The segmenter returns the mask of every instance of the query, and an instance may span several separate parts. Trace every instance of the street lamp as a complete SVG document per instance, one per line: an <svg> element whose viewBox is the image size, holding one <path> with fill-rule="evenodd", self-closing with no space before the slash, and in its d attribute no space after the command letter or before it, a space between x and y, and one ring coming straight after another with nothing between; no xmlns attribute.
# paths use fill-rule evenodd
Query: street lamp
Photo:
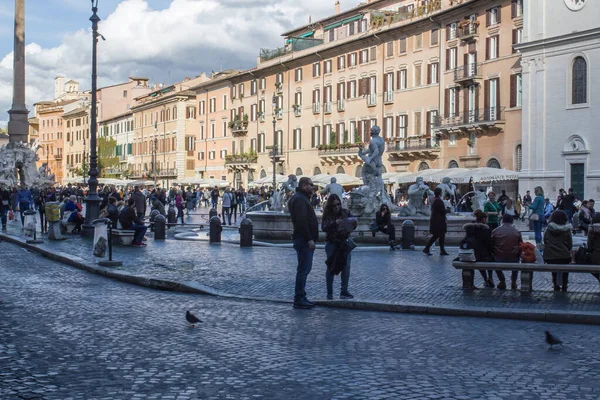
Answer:
<svg viewBox="0 0 600 400"><path fill-rule="evenodd" d="M93 14L90 18L92 25L92 65L91 88L91 115L90 138L90 164L88 185L89 187L87 196L85 200L86 206L86 211L85 222L82 227L82 235L86 237L92 237L94 232L94 225L91 223L99 217L99 208L101 199L98 197L97 188L98 184L97 155L97 143L96 139L97 131L97 51L98 36L102 36L98 33L98 24L100 20L97 14L98 8L98 0L91 0Z"/></svg>
<svg viewBox="0 0 600 400"><path fill-rule="evenodd" d="M273 166L273 191L276 192L276 173L277 151L277 146L276 123L276 115L278 102L277 101L277 96L274 94L272 98L272 106L273 114L272 112L273 117L272 121L273 125L273 132L274 136L273 145L272 152L273 150L273 160L272 158Z"/></svg>
<svg viewBox="0 0 600 400"><path fill-rule="evenodd" d="M82 169L83 183L85 186L86 182L86 142L84 137L83 142L83 150Z"/></svg>
<svg viewBox="0 0 600 400"><path fill-rule="evenodd" d="M154 145L153 154L154 158L153 165L154 185L154 188L156 188L157 184L157 170L156 172L157 146L158 140L156 136L155 135L154 141ZM156 130L155 133L156 135Z"/></svg>

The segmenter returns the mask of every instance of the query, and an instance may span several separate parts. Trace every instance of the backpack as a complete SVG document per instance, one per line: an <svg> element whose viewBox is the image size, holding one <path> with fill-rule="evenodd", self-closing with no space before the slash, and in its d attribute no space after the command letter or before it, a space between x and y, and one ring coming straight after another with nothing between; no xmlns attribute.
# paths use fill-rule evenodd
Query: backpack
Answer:
<svg viewBox="0 0 600 400"><path fill-rule="evenodd" d="M476 262L475 250L477 246L477 243L474 237L466 237L460 242L459 249L459 258L461 262Z"/></svg>
<svg viewBox="0 0 600 400"><path fill-rule="evenodd" d="M536 256L535 252L536 248L532 243L527 242L523 242L519 244L520 250L521 263L535 263L536 261Z"/></svg>
<svg viewBox="0 0 600 400"><path fill-rule="evenodd" d="M577 251L574 258L576 264L591 264L591 253L589 249L587 248L586 244L582 244Z"/></svg>

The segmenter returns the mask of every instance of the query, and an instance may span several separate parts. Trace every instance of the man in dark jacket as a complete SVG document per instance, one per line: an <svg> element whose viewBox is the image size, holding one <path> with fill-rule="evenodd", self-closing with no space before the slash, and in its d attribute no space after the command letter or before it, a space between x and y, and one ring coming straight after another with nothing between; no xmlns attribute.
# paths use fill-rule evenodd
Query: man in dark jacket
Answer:
<svg viewBox="0 0 600 400"><path fill-rule="evenodd" d="M521 233L513 224L514 221L511 215L505 214L502 219L502 225L492 231L492 236L493 254L496 262L513 263L518 263L520 254L520 244L523 242ZM497 288L502 290L506 288L505 277L503 271L495 271L500 281ZM511 276L511 289L516 291L517 285L518 271L512 271Z"/></svg>
<svg viewBox="0 0 600 400"><path fill-rule="evenodd" d="M134 188L134 192L132 196L135 202L135 206L137 213L137 217L138 219L143 221L144 217L146 213L146 199L144 195L137 185Z"/></svg>
<svg viewBox="0 0 600 400"><path fill-rule="evenodd" d="M2 225L2 230L6 230L7 228L7 214L10 209L10 193L8 190L4 189L0 189L0 217Z"/></svg>
<svg viewBox="0 0 600 400"><path fill-rule="evenodd" d="M440 255L449 255L445 250L445 235L447 231L446 212L445 204L441 198L442 189L438 187L434 191L435 197L431 205L430 230L432 237L423 252L428 255L432 255L430 252L430 248L439 238Z"/></svg>
<svg viewBox="0 0 600 400"><path fill-rule="evenodd" d="M210 194L212 206L212 208L217 209L219 196L219 190L217 186L215 186L211 192Z"/></svg>
<svg viewBox="0 0 600 400"><path fill-rule="evenodd" d="M313 257L316 246L315 244L318 238L318 221L310 201L310 197L313 192L313 184L310 178L306 177L302 177L299 182L296 192L288 202L288 207L291 217L293 225L293 246L296 251L298 262L295 287L294 308L310 309L315 305L307 299L305 289L307 277L312 268Z"/></svg>
<svg viewBox="0 0 600 400"><path fill-rule="evenodd" d="M567 215L569 222L572 222L573 212L575 209L574 203L576 199L575 198L574 193L572 188L569 188L567 194L562 197L562 206L564 211Z"/></svg>
<svg viewBox="0 0 600 400"><path fill-rule="evenodd" d="M143 243L143 239L146 232L147 228L137 217L137 214L135 210L135 201L132 197L127 201L127 205L121 211L119 215L119 222L121 223L122 229L127 230L134 230L135 232L134 239L132 245L136 247L140 247L147 246Z"/></svg>

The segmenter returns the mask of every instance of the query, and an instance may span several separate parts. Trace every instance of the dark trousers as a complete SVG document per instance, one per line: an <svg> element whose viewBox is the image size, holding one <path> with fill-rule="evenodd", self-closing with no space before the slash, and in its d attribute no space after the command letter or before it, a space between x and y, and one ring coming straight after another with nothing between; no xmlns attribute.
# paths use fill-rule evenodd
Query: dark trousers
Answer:
<svg viewBox="0 0 600 400"><path fill-rule="evenodd" d="M300 301L306 298L306 294L305 287L307 278L312 268L314 250L311 250L306 240L302 238L297 238L293 240L293 246L297 254L297 259L298 263L297 268L295 286L295 292L294 301Z"/></svg>
<svg viewBox="0 0 600 400"><path fill-rule="evenodd" d="M496 257L494 261L496 262L503 263L519 263L519 258L518 256L514 258L504 258ZM505 280L505 276L503 272L504 271L496 271L497 278L502 282L506 281ZM511 279L512 281L516 281L518 277L518 272L520 271L511 271ZM491 280L492 276L492 271L489 271L489 277Z"/></svg>
<svg viewBox="0 0 600 400"><path fill-rule="evenodd" d="M19 205L20 212L22 224L24 224L24 212L30 209L30 203L28 202L20 202Z"/></svg>
<svg viewBox="0 0 600 400"><path fill-rule="evenodd" d="M224 226L226 224L231 225L231 215L232 211L231 207L222 207L222 214L223 222Z"/></svg>
<svg viewBox="0 0 600 400"><path fill-rule="evenodd" d="M4 206L0 204L0 217L1 223L3 228L5 228L7 223L7 214L9 210L9 206Z"/></svg>
<svg viewBox="0 0 600 400"><path fill-rule="evenodd" d="M557 274L562 274L562 287L563 289L567 287L568 283L568 279L569 273L567 272L558 273L556 272L552 272L552 278L553 284L555 287L557 286L561 287L558 283L558 279L559 275ZM563 259L545 260L546 264L557 265L565 264L570 264L572 260L571 258L567 258Z"/></svg>
<svg viewBox="0 0 600 400"><path fill-rule="evenodd" d="M177 213L176 220L181 219L182 226L184 223L184 217L183 206L179 206L181 207L177 207Z"/></svg>
<svg viewBox="0 0 600 400"><path fill-rule="evenodd" d="M137 211L137 218L141 221L143 221L145 214L146 213L142 212Z"/></svg>
<svg viewBox="0 0 600 400"><path fill-rule="evenodd" d="M234 224L237 220L237 215L238 205L236 204L231 206L231 214L233 214L234 222Z"/></svg>
<svg viewBox="0 0 600 400"><path fill-rule="evenodd" d="M438 235L433 235L426 247L426 250L429 250L432 245L439 239L439 244L440 250L441 252L445 252L445 232L444 234Z"/></svg>
<svg viewBox="0 0 600 400"><path fill-rule="evenodd" d="M46 230L45 212L43 206L40 206L38 209L39 214L40 218L41 233L44 233Z"/></svg>
<svg viewBox="0 0 600 400"><path fill-rule="evenodd" d="M394 225L390 223L387 225L387 229L384 229L384 228L380 226L378 231L388 234L389 240L391 242L395 242L396 238L396 234Z"/></svg>
<svg viewBox="0 0 600 400"><path fill-rule="evenodd" d="M135 231L134 238L134 243L142 243L142 241L146 232L148 227L144 225L140 225L133 223L131 229Z"/></svg>
<svg viewBox="0 0 600 400"><path fill-rule="evenodd" d="M348 291L348 287L350 271L351 257L351 252L348 252L346 264L344 268L341 272L341 292L343 293ZM327 294L332 296L333 292L333 288L334 274L330 273L328 268L326 268L326 280ZM326 243L325 250L328 259L334 252L336 248L336 243Z"/></svg>

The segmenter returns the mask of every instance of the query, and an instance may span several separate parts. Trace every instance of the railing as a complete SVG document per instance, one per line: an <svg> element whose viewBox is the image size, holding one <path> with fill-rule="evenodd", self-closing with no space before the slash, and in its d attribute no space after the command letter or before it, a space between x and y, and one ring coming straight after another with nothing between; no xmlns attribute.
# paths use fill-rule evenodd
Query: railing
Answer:
<svg viewBox="0 0 600 400"><path fill-rule="evenodd" d="M343 144L341 145L321 145L317 146L318 150L318 155L322 157L334 156L341 155L357 155L358 151L358 144Z"/></svg>
<svg viewBox="0 0 600 400"><path fill-rule="evenodd" d="M298 106L294 107L294 115L297 117L301 116L302 112L301 111L301 107L299 104Z"/></svg>
<svg viewBox="0 0 600 400"><path fill-rule="evenodd" d="M479 123L491 122L504 120L504 111L505 107L490 107L488 108L471 110L448 117L437 116L434 121L433 126L439 128L457 126Z"/></svg>
<svg viewBox="0 0 600 400"><path fill-rule="evenodd" d="M392 91L386 91L388 92L384 92L384 102L387 103L392 103L394 100L394 92Z"/></svg>
<svg viewBox="0 0 600 400"><path fill-rule="evenodd" d="M472 38L477 36L478 34L478 24L473 23L470 23L458 28L457 34L459 39L464 40Z"/></svg>
<svg viewBox="0 0 600 400"><path fill-rule="evenodd" d="M63 156L62 154L54 154L54 159L57 160L62 160Z"/></svg>
<svg viewBox="0 0 600 400"><path fill-rule="evenodd" d="M257 159L257 156L248 156L235 155L231 156L227 156L225 161L225 165L238 164L247 164L256 163Z"/></svg>
<svg viewBox="0 0 600 400"><path fill-rule="evenodd" d="M432 149L439 148L435 141L428 137L424 137L422 138L417 138L397 139L393 142L388 142L386 151L390 152L409 151L414 151Z"/></svg>
<svg viewBox="0 0 600 400"><path fill-rule="evenodd" d="M111 168L108 168L104 169L104 171L105 174L110 174L114 175L116 174L120 174L124 171L120 169Z"/></svg>
<svg viewBox="0 0 600 400"><path fill-rule="evenodd" d="M259 118L260 123L261 122L265 122L265 117L264 113L261 113L258 118Z"/></svg>
<svg viewBox="0 0 600 400"><path fill-rule="evenodd" d="M283 117L283 111L282 109L278 109L277 111L276 109L276 118L278 119L282 119Z"/></svg>
<svg viewBox="0 0 600 400"><path fill-rule="evenodd" d="M375 106L376 104L376 93L372 93L367 95L367 105L370 106Z"/></svg>
<svg viewBox="0 0 600 400"><path fill-rule="evenodd" d="M177 169L165 169L157 172L157 176L177 176Z"/></svg>
<svg viewBox="0 0 600 400"><path fill-rule="evenodd" d="M456 68L454 71L454 80L457 81L473 79L473 78L480 77L479 72L479 68L480 64L476 63L469 63Z"/></svg>
<svg viewBox="0 0 600 400"><path fill-rule="evenodd" d="M313 103L313 113L320 113L320 103Z"/></svg>
<svg viewBox="0 0 600 400"><path fill-rule="evenodd" d="M324 113L326 114L330 114L332 111L332 103L328 101L329 102L324 102Z"/></svg>
<svg viewBox="0 0 600 400"><path fill-rule="evenodd" d="M260 61L262 62L266 61L289 54L323 44L325 42L321 39L303 38L289 38L290 42L287 46L274 49L260 49Z"/></svg>
<svg viewBox="0 0 600 400"><path fill-rule="evenodd" d="M345 101L344 99L340 99L339 101L338 99L337 105L338 111L344 111L345 109Z"/></svg>

